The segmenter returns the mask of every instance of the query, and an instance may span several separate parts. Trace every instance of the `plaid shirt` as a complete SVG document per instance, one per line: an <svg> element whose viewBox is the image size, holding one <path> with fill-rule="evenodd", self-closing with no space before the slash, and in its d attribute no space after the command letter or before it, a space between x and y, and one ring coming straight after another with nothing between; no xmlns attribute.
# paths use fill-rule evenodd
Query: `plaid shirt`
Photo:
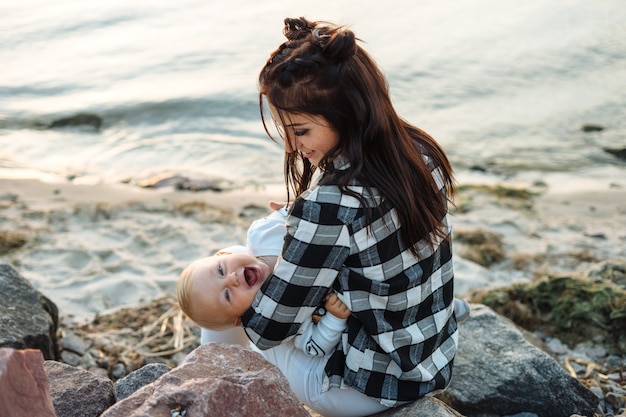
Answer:
<svg viewBox="0 0 626 417"><path fill-rule="evenodd" d="M383 203L383 214L374 209L370 223L366 222L364 210L358 199L341 193L336 184L325 182L308 191L295 201L287 221L287 233L282 255L272 277L268 279L257 295L251 308L242 317L243 326L251 340L261 349L268 349L297 334L302 323L309 319L330 288L334 288L352 313L341 341L333 353L328 356L322 390L334 387L351 387L391 407L417 399L434 390L445 388L450 381L452 364L457 345L457 324L453 314L453 280L451 242L443 240L432 250L426 242L418 241L419 256L415 257L402 243L398 220L394 210ZM444 184L438 169L432 169L432 173L444 194ZM370 206L380 206L380 197L374 196L368 199ZM359 193L364 191L357 183L350 188ZM447 214L444 220L447 232L451 233Z"/></svg>

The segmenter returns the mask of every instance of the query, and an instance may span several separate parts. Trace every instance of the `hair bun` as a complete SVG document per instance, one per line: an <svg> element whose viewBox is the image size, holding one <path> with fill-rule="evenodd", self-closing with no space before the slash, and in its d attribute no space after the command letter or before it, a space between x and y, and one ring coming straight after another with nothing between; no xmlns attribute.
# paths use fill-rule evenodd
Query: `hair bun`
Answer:
<svg viewBox="0 0 626 417"><path fill-rule="evenodd" d="M298 18L287 18L283 21L285 25L283 31L285 37L290 41L302 41L308 38L310 42L318 47L324 57L331 62L341 62L353 56L357 51L356 37L352 31L344 27L321 21L317 22L311 22L303 17Z"/></svg>
<svg viewBox="0 0 626 417"><path fill-rule="evenodd" d="M327 59L336 62L341 62L346 60L355 55L357 51L356 37L352 31L342 27L332 28L323 27L321 28L316 28L313 32L313 37L315 42L319 42L322 47L322 52Z"/></svg>
<svg viewBox="0 0 626 417"><path fill-rule="evenodd" d="M284 36L289 40L299 40L303 39L312 32L314 27L315 23L311 23L303 17L299 18L287 18L283 21L285 25L283 31Z"/></svg>

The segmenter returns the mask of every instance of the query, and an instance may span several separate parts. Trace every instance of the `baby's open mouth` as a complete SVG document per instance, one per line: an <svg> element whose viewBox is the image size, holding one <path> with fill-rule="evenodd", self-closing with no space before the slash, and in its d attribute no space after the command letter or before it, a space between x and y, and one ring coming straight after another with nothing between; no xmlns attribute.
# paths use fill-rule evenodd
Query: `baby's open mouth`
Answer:
<svg viewBox="0 0 626 417"><path fill-rule="evenodd" d="M244 277L247 284L251 287L255 285L259 280L261 277L261 272L259 269L250 267L246 267L244 270Z"/></svg>

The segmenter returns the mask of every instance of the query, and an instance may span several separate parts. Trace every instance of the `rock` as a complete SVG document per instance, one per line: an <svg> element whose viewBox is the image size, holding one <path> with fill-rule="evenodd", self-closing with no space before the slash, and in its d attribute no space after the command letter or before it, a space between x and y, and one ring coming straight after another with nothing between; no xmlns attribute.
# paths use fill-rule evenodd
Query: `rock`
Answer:
<svg viewBox="0 0 626 417"><path fill-rule="evenodd" d="M190 353L182 364L150 384L145 386L107 410L101 417L137 417L183 415L198 417L221 416L252 416L256 417L277 416L309 417L309 414L299 402L289 387L287 381L277 368L267 362L260 354L247 350L240 346L214 343L208 343L200 346Z"/></svg>
<svg viewBox="0 0 626 417"><path fill-rule="evenodd" d="M463 417L458 412L451 408L443 402L433 397L424 397L408 405L392 409L391 410L376 414L370 417L416 417L420 416L437 417Z"/></svg>
<svg viewBox="0 0 626 417"><path fill-rule="evenodd" d="M18 350L11 348L0 348L0 417L30 416L45 417L56 417L48 385L48 378L44 369L44 359L41 351L33 349Z"/></svg>
<svg viewBox="0 0 626 417"><path fill-rule="evenodd" d="M97 417L115 403L115 397L113 383L110 379L101 377L91 372L56 361L45 361L45 369L48 376L52 400L58 417Z"/></svg>
<svg viewBox="0 0 626 417"><path fill-rule="evenodd" d="M466 415L489 414L505 416L521 413L533 413L540 417L568 417L575 413L591 416L598 411L599 399L577 379L572 377L551 357L525 340L523 334L509 321L485 306L473 304L471 316L460 326L459 339L459 347L454 364L453 377L450 386L438 397L458 411Z"/></svg>
<svg viewBox="0 0 626 417"><path fill-rule="evenodd" d="M67 333L63 335L60 341L60 344L64 351L70 351L80 356L82 356L86 353L86 349L85 342L82 338L71 332L67 332Z"/></svg>
<svg viewBox="0 0 626 417"><path fill-rule="evenodd" d="M16 231L12 231L0 230L0 255L5 254L13 250L21 247L25 245L27 241L27 236L24 232Z"/></svg>
<svg viewBox="0 0 626 417"><path fill-rule="evenodd" d="M115 382L115 393L118 401L126 398L132 394L140 388L153 382L165 373L169 372L171 368L164 364L153 363L146 365L123 378Z"/></svg>
<svg viewBox="0 0 626 417"><path fill-rule="evenodd" d="M585 273L585 276L592 279L601 279L611 281L626 291L626 260L614 259L609 259L592 265Z"/></svg>
<svg viewBox="0 0 626 417"><path fill-rule="evenodd" d="M102 123L102 119L99 115L92 113L79 113L74 115L53 120L51 124L50 122L49 128L58 128L71 127L88 126L93 128L97 131L100 130Z"/></svg>
<svg viewBox="0 0 626 417"><path fill-rule="evenodd" d="M455 243L460 244L459 251L462 257L483 266L487 267L502 261L506 258L501 237L497 233L481 228L473 229L457 229L455 232Z"/></svg>
<svg viewBox="0 0 626 417"><path fill-rule="evenodd" d="M187 190L196 192L209 190L218 192L223 191L223 187L219 185L217 181L212 180L200 179L187 179L174 185L177 190Z"/></svg>
<svg viewBox="0 0 626 417"><path fill-rule="evenodd" d="M49 383L48 393L41 391L29 398L29 407L50 397L58 417L130 417L183 416L192 417L215 416L320 416L306 410L291 391L286 380L278 370L260 355L236 345L206 344L196 348L178 365L153 364L145 365L113 385L113 372L107 374L107 369L125 365L115 356L102 356L98 346L110 346L114 340L103 335L112 330L108 325L100 329L90 328L102 339L97 342L85 336L85 329L75 333L65 328L61 341L65 360L83 368L49 360L44 365ZM587 355L604 357L611 367L601 371L603 378L594 382L587 374L589 361L575 360L569 362L570 369L580 369L582 380L589 388L567 373L557 361L532 344L512 322L482 304L473 304L471 316L460 325L459 347L450 387L434 397L426 397L407 405L380 413L377 417L458 417L463 415L475 417L569 417L573 415L612 415L620 412L626 400L626 392L623 387L625 357L613 354L592 344L585 351ZM16 312L31 311L34 306L46 313L49 322L56 322L56 306L53 320L42 306L48 306L46 299L8 265L0 265L0 331L16 332L22 328L14 325ZM31 414L26 412L6 414L4 404L20 404L14 400L30 390L16 389L14 380L37 373L23 370L25 366L36 366L31 360L20 360L10 373L0 368L0 417L11 417L18 415L55 416L44 412ZM623 278L623 264L612 262L590 271L585 286L608 276L620 282ZM140 324L132 319L133 314L145 317L146 311L141 309L133 313L125 311L122 322L130 328L139 328ZM565 347L537 337L543 346L548 345L554 350L568 351ZM6 389L7 374L12 385ZM35 336L21 337L32 342ZM612 282L609 288L620 288Z"/></svg>
<svg viewBox="0 0 626 417"><path fill-rule="evenodd" d="M139 187L144 188L154 188L173 187L177 190L200 191L204 191L208 190L215 191L223 191L224 187L216 180L202 179L194 179L170 173L164 173L143 180L138 183Z"/></svg>
<svg viewBox="0 0 626 417"><path fill-rule="evenodd" d="M615 156L620 159L626 160L626 148L603 148L604 151Z"/></svg>
<svg viewBox="0 0 626 417"><path fill-rule="evenodd" d="M19 349L31 348L40 350L46 360L59 358L56 332L58 327L58 309L54 303L38 291L9 264L0 264L0 347L11 347Z"/></svg>
<svg viewBox="0 0 626 417"><path fill-rule="evenodd" d="M180 184L190 180L188 177L167 173L165 174L160 174L143 180L138 183L138 186L142 188L155 188L172 187L176 187Z"/></svg>
<svg viewBox="0 0 626 417"><path fill-rule="evenodd" d="M600 125L596 124L583 124L581 127L581 131L586 132L596 132L603 131L604 129L604 127Z"/></svg>

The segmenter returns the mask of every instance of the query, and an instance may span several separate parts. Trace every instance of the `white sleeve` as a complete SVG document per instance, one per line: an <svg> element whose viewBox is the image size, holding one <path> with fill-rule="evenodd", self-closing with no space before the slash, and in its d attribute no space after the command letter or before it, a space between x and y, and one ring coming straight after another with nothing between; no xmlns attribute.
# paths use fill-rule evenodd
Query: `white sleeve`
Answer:
<svg viewBox="0 0 626 417"><path fill-rule="evenodd" d="M302 350L310 356L323 356L332 352L341 340L341 336L346 327L347 319L340 319L327 312L316 325L312 319L304 323L301 327L299 332L294 339L294 344L297 348Z"/></svg>
<svg viewBox="0 0 626 417"><path fill-rule="evenodd" d="M287 211L284 207L263 218L256 220L250 226L247 233L247 246L256 257L263 256L281 256L284 240L287 231L286 226Z"/></svg>

